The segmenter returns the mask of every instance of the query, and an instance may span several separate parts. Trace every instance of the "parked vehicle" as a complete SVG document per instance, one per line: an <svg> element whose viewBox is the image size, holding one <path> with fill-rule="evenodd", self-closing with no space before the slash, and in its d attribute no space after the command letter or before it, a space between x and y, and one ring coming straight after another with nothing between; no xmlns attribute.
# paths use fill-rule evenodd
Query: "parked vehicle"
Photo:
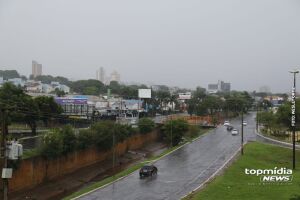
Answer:
<svg viewBox="0 0 300 200"><path fill-rule="evenodd" d="M142 167L139 172L140 178L151 176L151 177L157 174L158 168L153 165L146 165Z"/></svg>
<svg viewBox="0 0 300 200"><path fill-rule="evenodd" d="M232 131L233 130L233 126L227 126L227 131Z"/></svg>
<svg viewBox="0 0 300 200"><path fill-rule="evenodd" d="M243 126L246 126L247 124L247 122L245 121L243 121Z"/></svg>
<svg viewBox="0 0 300 200"><path fill-rule="evenodd" d="M237 129L233 129L231 132L232 135L237 135L238 134L238 130Z"/></svg>

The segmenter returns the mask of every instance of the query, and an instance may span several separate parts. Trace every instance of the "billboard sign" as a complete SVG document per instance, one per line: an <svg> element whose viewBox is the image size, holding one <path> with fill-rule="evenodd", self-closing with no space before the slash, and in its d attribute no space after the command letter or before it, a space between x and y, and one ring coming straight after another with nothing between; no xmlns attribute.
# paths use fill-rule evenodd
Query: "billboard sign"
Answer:
<svg viewBox="0 0 300 200"><path fill-rule="evenodd" d="M150 98L151 98L151 89L139 89L138 92L138 97L141 98L145 98L143 99Z"/></svg>
<svg viewBox="0 0 300 200"><path fill-rule="evenodd" d="M191 99L191 93L189 92L185 93L181 93L177 94L179 95L178 99L181 100L186 100Z"/></svg>
<svg viewBox="0 0 300 200"><path fill-rule="evenodd" d="M56 103L60 105L71 104L75 104L79 105L83 104L87 104L87 98L55 98Z"/></svg>

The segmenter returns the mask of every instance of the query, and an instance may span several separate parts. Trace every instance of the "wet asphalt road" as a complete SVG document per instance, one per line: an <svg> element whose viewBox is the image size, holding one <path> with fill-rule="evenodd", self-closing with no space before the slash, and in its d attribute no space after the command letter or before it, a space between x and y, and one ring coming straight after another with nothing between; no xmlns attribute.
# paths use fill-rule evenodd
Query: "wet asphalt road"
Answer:
<svg viewBox="0 0 300 200"><path fill-rule="evenodd" d="M158 174L156 177L141 179L140 180L138 170L129 176L104 188L100 189L80 198L82 200L146 200L179 199L200 185L227 161L238 149L241 143L241 137L240 133L241 127L241 120L236 119L230 122L233 126L239 130L239 134L236 136L232 136L230 131L229 133L224 126L220 126L203 137L187 145L163 158L155 163L158 169ZM256 136L254 132L255 128L255 114L250 114L244 117L248 124L244 128L244 141L256 140Z"/></svg>

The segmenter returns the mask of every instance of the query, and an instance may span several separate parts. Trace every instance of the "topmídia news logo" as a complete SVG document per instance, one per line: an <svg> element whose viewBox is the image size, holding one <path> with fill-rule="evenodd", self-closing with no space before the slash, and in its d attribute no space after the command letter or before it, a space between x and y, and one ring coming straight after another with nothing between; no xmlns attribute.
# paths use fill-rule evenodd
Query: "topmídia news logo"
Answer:
<svg viewBox="0 0 300 200"><path fill-rule="evenodd" d="M293 171L290 169L283 167L285 168L279 168L275 167L274 169L251 169L245 168L245 174L248 175L254 175L258 177L260 177L260 182L265 183L288 183L292 182L293 176Z"/></svg>

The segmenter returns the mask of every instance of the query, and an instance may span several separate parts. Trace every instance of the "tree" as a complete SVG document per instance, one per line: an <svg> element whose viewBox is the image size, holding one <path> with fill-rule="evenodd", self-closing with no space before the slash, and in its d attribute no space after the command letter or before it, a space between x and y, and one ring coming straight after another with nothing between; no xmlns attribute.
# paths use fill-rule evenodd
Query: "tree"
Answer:
<svg viewBox="0 0 300 200"><path fill-rule="evenodd" d="M269 128L273 126L276 122L276 118L274 114L271 112L259 112L257 115L258 121L262 124L267 128Z"/></svg>
<svg viewBox="0 0 300 200"><path fill-rule="evenodd" d="M106 88L104 84L101 82L97 80L91 79L87 80L81 80L73 82L72 81L71 88L73 92L74 90L74 92L86 95L98 95L102 93L106 92Z"/></svg>
<svg viewBox="0 0 300 200"><path fill-rule="evenodd" d="M57 88L55 88L54 94L55 92L56 96L61 97L65 96L66 93L64 91Z"/></svg>
<svg viewBox="0 0 300 200"><path fill-rule="evenodd" d="M23 100L24 105L23 106L19 108L20 115L18 116L21 116L21 120L26 122L30 127L33 135L36 135L37 123L35 123L39 120L40 116L40 112L38 106L34 100L29 96L26 96Z"/></svg>
<svg viewBox="0 0 300 200"><path fill-rule="evenodd" d="M50 158L50 159L55 158L62 154L63 152L63 140L61 136L60 131L57 129L54 130L44 135L43 139L43 143L41 149L41 155L47 159Z"/></svg>
<svg viewBox="0 0 300 200"><path fill-rule="evenodd" d="M6 129L7 129L8 124L12 122L26 122L31 128L34 135L36 132L36 122L39 118L39 111L37 106L30 96L24 93L24 92L21 87L17 87L10 83L5 83L0 89L0 103L2 110L6 111L8 116L7 117L8 122L6 125Z"/></svg>
<svg viewBox="0 0 300 200"><path fill-rule="evenodd" d="M206 89L199 86L198 86L195 91L194 91L192 95L194 99L195 98L199 100L204 99L202 98L206 97Z"/></svg>
<svg viewBox="0 0 300 200"><path fill-rule="evenodd" d="M277 123L282 125L283 126L290 128L291 126L291 103L289 102L287 102L285 103L279 107L277 112L276 113ZM300 122L300 99L296 99L296 123L299 124ZM299 129L299 127L295 127L298 129Z"/></svg>
<svg viewBox="0 0 300 200"><path fill-rule="evenodd" d="M172 107L172 112L174 112L174 105L175 103L175 108L178 103L177 99L178 95L175 94L171 94L169 98L169 102L171 103Z"/></svg>
<svg viewBox="0 0 300 200"><path fill-rule="evenodd" d="M77 143L77 139L74 132L73 128L69 125L65 126L59 131L62 138L63 145L62 149L62 153L66 154L67 153L74 151L76 147Z"/></svg>
<svg viewBox="0 0 300 200"><path fill-rule="evenodd" d="M264 108L262 109L266 110L271 107L273 106L271 102L268 100L264 99L258 103L258 107L260 108Z"/></svg>
<svg viewBox="0 0 300 200"><path fill-rule="evenodd" d="M52 82L60 82L58 83L63 84L69 86L71 85L71 83L67 78L60 76L54 77L50 75L39 75L41 76L33 77L33 76L29 78L36 80L37 81L41 81L43 83L50 84Z"/></svg>
<svg viewBox="0 0 300 200"><path fill-rule="evenodd" d="M58 104L55 101L53 97L43 96L39 96L34 99L40 112L40 119L44 122L45 126L48 126L49 122L56 118L60 118L61 117L60 115L63 111L62 107Z"/></svg>
<svg viewBox="0 0 300 200"><path fill-rule="evenodd" d="M142 118L140 119L139 120L138 125L140 133L144 134L150 132L154 129L155 125L154 121L152 119L148 118Z"/></svg>
<svg viewBox="0 0 300 200"><path fill-rule="evenodd" d="M163 133L165 136L167 140L167 142L172 143L172 146L176 146L181 141L184 134L188 131L189 127L187 121L186 121L182 119L178 119L174 120L170 120L165 123L162 128Z"/></svg>
<svg viewBox="0 0 300 200"><path fill-rule="evenodd" d="M20 77L19 73L15 70L0 70L0 77L3 77L4 80L6 80L14 78L20 78Z"/></svg>
<svg viewBox="0 0 300 200"><path fill-rule="evenodd" d="M188 114L192 115L196 113L197 108L199 104L200 103L198 99L194 98L190 99L187 101L188 108L187 109Z"/></svg>
<svg viewBox="0 0 300 200"><path fill-rule="evenodd" d="M159 90L158 92L157 90L156 97L159 103L160 108L163 110L164 106L168 103L171 95L169 91L161 90Z"/></svg>
<svg viewBox="0 0 300 200"><path fill-rule="evenodd" d="M121 89L121 85L116 81L111 81L108 87L110 88L112 93L115 94L119 94Z"/></svg>
<svg viewBox="0 0 300 200"><path fill-rule="evenodd" d="M215 96L208 96L206 97L205 97L201 103L203 107L204 106L207 110L207 111L211 116L215 114L217 112L221 110L223 106L223 102L219 97Z"/></svg>
<svg viewBox="0 0 300 200"><path fill-rule="evenodd" d="M77 148L80 149L85 149L91 146L95 143L95 134L96 136L95 130L87 129L82 129L84 130L80 130L77 138Z"/></svg>
<svg viewBox="0 0 300 200"><path fill-rule="evenodd" d="M206 96L206 92L205 88L198 86L194 92L192 94L192 98L187 101L188 108L187 110L190 115L196 114L199 115L205 115L207 110L205 108L203 104L201 104L201 103Z"/></svg>

